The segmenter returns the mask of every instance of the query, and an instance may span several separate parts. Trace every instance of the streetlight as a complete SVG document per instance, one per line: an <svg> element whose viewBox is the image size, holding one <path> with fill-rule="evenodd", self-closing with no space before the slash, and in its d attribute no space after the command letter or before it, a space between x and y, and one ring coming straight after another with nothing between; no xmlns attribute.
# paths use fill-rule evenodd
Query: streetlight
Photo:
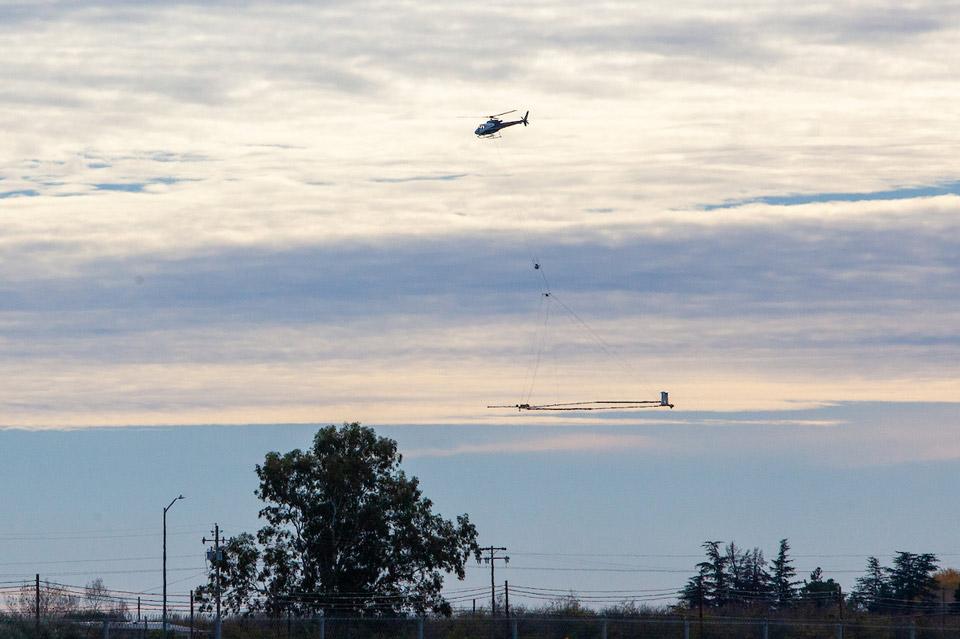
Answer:
<svg viewBox="0 0 960 639"><path fill-rule="evenodd" d="M166 566L166 515L168 510L173 506L176 501L184 499L182 494L171 502L168 506L163 509L163 598L162 621L162 638L166 639L167 623L167 589Z"/></svg>

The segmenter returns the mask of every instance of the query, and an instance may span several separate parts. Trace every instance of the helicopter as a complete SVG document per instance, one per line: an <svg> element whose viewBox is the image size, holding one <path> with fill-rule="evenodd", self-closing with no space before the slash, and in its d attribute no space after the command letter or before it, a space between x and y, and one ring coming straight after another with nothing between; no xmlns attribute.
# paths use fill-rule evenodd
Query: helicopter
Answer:
<svg viewBox="0 0 960 639"><path fill-rule="evenodd" d="M520 120L504 122L498 118L500 116L515 112L517 110L510 110L510 111L488 116L488 121L475 129L475 133L478 137L485 138L499 137L495 135L503 129L521 123L526 127L528 123L529 110Z"/></svg>

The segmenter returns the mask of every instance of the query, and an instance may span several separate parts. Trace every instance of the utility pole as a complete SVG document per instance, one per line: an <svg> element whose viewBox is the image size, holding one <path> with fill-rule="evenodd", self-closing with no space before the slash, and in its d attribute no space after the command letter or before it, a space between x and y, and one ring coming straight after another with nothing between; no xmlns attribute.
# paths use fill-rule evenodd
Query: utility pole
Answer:
<svg viewBox="0 0 960 639"><path fill-rule="evenodd" d="M489 552L489 557L483 557L482 562L490 564L491 574L491 614L492 618L496 616L495 585L495 560L502 560L505 564L509 562L509 556L497 556L496 553L500 551L507 551L506 547L491 547L479 548L480 552ZM481 557L477 557L478 565L481 561Z"/></svg>
<svg viewBox="0 0 960 639"><path fill-rule="evenodd" d="M509 582L505 580L505 615L508 620L510 616L509 599Z"/></svg>
<svg viewBox="0 0 960 639"><path fill-rule="evenodd" d="M837 594L838 598L838 603L839 621L842 626L843 622L843 600L842 587L838 586Z"/></svg>
<svg viewBox="0 0 960 639"><path fill-rule="evenodd" d="M222 562L222 552L220 548L220 543L219 526L215 522L214 537L213 539L202 538L204 544L214 541L214 551L207 551L207 559L214 565L215 571L215 593L214 591L216 606L215 629L215 639L220 639L221 617L221 583L220 566Z"/></svg>
<svg viewBox="0 0 960 639"><path fill-rule="evenodd" d="M35 625L36 639L39 639L40 635L40 585L39 574L36 574L35 579Z"/></svg>
<svg viewBox="0 0 960 639"><path fill-rule="evenodd" d="M506 637L510 637L512 633L511 632L511 621L510 617L509 596L509 583L506 579L504 584L505 600L505 604L504 608L505 612ZM603 639L606 639L605 635Z"/></svg>
<svg viewBox="0 0 960 639"><path fill-rule="evenodd" d="M838 600L838 611L839 615L838 630L837 635L839 639L843 639L843 627L844 623L843 618L843 600L842 587L838 586L837 594Z"/></svg>

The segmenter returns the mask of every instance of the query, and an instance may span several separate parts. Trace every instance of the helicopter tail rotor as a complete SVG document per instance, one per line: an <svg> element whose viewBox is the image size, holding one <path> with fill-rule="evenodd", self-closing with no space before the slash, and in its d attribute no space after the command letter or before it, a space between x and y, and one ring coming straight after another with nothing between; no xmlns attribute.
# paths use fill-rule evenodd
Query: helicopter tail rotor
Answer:
<svg viewBox="0 0 960 639"><path fill-rule="evenodd" d="M526 126L528 125L528 121L529 111L527 111L523 117L521 121L523 122L524 126Z"/></svg>

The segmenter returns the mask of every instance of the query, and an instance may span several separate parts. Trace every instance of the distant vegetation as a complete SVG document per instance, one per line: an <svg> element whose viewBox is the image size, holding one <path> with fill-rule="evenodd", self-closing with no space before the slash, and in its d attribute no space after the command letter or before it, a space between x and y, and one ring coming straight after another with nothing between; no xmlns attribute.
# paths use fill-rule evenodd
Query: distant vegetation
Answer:
<svg viewBox="0 0 960 639"><path fill-rule="evenodd" d="M821 568L816 568L807 579L798 580L789 555L788 539L782 539L776 559L768 564L759 548L746 550L731 542L725 545L719 541L704 541L705 559L697 565L697 574L690 578L680 595L680 608L739 614L764 613L792 610L835 608L839 616L842 605L851 611L885 615L954 614L960 612L956 602L960 600L960 572L952 569L938 570L938 559L932 554L919 554L903 551L896 552L891 567L881 566L877 558L869 556L864 575L857 579L855 590L845 595L840 585L831 578L825 579Z"/></svg>

